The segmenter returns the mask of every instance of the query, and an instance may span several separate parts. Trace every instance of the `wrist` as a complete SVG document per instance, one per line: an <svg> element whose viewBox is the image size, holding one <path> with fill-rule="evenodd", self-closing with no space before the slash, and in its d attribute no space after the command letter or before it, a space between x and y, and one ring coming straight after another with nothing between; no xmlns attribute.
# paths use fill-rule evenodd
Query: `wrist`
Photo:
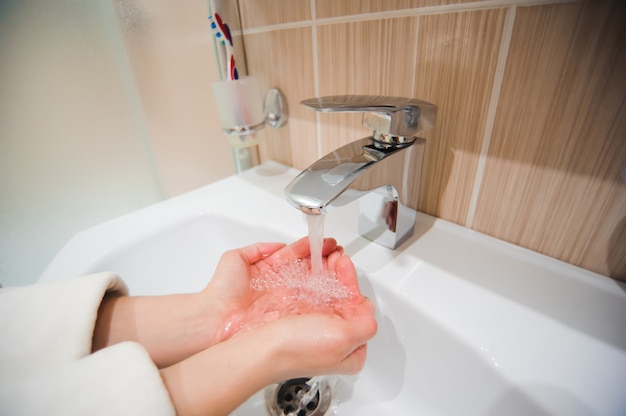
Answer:
<svg viewBox="0 0 626 416"><path fill-rule="evenodd" d="M185 325L187 334L197 345L197 350L194 352L199 352L220 342L220 334L223 330L225 313L224 309L216 299L213 299L209 293L205 291L188 295L188 307L189 314Z"/></svg>
<svg viewBox="0 0 626 416"><path fill-rule="evenodd" d="M282 380L282 374L277 371L279 358L278 342L272 338L271 331L264 331L262 327L259 331L245 332L190 357L170 367L161 370L161 375L178 414L183 415L199 414L208 415L225 415L231 412L248 398L266 386Z"/></svg>

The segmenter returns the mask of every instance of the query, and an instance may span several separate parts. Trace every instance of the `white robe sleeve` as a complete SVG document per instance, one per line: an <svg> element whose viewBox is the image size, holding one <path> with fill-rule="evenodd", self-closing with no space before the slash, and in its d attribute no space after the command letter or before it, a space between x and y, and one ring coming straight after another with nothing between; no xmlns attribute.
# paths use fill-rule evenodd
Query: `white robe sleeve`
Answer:
<svg viewBox="0 0 626 416"><path fill-rule="evenodd" d="M104 273L68 281L13 288L0 288L0 414L23 415L57 414L66 415L98 414L115 415L175 415L174 409L157 369L145 350L139 344L128 342L116 345L91 355L91 343L99 306L106 291L127 292L124 285L114 274Z"/></svg>

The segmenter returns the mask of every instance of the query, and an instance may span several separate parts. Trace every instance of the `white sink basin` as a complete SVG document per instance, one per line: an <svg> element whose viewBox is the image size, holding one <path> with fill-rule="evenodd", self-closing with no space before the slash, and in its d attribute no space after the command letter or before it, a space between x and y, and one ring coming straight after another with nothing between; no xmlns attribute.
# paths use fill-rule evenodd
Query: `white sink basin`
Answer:
<svg viewBox="0 0 626 416"><path fill-rule="evenodd" d="M338 415L626 415L626 287L610 279L419 213L415 236L393 252L356 235L356 205L350 205L327 214L325 235L336 237L359 268L362 291L376 302L379 332L371 342L365 369L357 376L339 378L332 394ZM41 281L64 279L109 269L124 277L132 294L158 294L197 291L206 285L222 251L260 241L293 241L308 233L304 216L286 203L282 189L298 172L272 162L244 173L79 233L61 251L43 274ZM259 392L233 413L238 416L265 415L263 392Z"/></svg>
<svg viewBox="0 0 626 416"><path fill-rule="evenodd" d="M152 295L198 291L205 287L217 265L221 253L230 248L235 248L261 241L283 241L293 239L284 234L227 217L219 214L206 213L188 217L182 216L174 223L169 225L163 224L161 229L148 232L136 241L109 252L87 267L85 273L91 273L100 270L109 270L114 271L128 282L131 294Z"/></svg>

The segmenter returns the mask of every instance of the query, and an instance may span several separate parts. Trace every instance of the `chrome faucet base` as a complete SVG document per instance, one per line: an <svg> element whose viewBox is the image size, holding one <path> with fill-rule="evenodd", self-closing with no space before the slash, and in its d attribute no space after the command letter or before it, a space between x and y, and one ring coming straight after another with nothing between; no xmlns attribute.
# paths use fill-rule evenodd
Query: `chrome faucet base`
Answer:
<svg viewBox="0 0 626 416"><path fill-rule="evenodd" d="M395 249L413 235L414 228L416 217L416 211L399 202L396 190L391 186L386 186L377 189L365 195L359 199L359 208L358 231L360 235L383 246L391 249Z"/></svg>

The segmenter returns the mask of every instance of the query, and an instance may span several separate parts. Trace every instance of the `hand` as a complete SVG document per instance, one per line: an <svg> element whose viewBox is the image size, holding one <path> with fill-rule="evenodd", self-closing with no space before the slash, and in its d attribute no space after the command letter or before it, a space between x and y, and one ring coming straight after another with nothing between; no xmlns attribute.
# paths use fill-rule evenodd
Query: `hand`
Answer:
<svg viewBox="0 0 626 416"><path fill-rule="evenodd" d="M232 336L242 328L256 320L258 325L259 320L271 320L268 316L260 317L268 307L261 302L267 301L267 296L262 300L264 293L251 288L251 279L271 272L282 265L291 263L298 259L302 259L310 256L310 249L307 238L303 238L292 244L287 246L281 243L261 243L238 249L229 251L223 254L212 279L206 288L200 295L206 304L211 306L214 322L218 322L214 342L220 342ZM324 239L322 254L324 258L324 268L328 268L343 252L334 239ZM358 286L352 285L351 288L358 292Z"/></svg>
<svg viewBox="0 0 626 416"><path fill-rule="evenodd" d="M99 309L92 344L93 351L124 341L136 341L143 345L160 368L180 361L228 338L246 323L245 317L252 318L254 314L247 313L262 294L250 288L250 278L262 274L278 264L309 256L310 252L307 239L302 239L289 246L281 243L262 243L227 252L222 256L213 278L207 287L199 293L158 296L106 296ZM322 254L327 257L325 264L330 264L343 252L334 239L325 239Z"/></svg>
<svg viewBox="0 0 626 416"><path fill-rule="evenodd" d="M271 340L277 340L279 361L284 372L283 378L334 373L352 374L360 370L364 364L366 353L366 343L376 332L377 326L374 316L373 305L360 292L355 268L349 257L343 254L343 248L338 246L334 239L325 239L322 251L323 269L333 276L349 295L330 304L313 307L307 305L301 310L296 299L283 295L291 289L271 288L264 292L253 289L250 284L250 279L268 273L276 273L276 268L310 255L309 239L303 238L288 246L270 243L263 243L228 252L222 257L212 281L205 290L214 303L219 301L223 306L225 327L219 338L223 341L229 338L242 328L253 329L262 326L269 326L263 333L271 332ZM276 309L287 310L288 314L274 314ZM276 307L275 302L286 303Z"/></svg>
<svg viewBox="0 0 626 416"><path fill-rule="evenodd" d="M195 414L214 415L227 415L254 393L269 384L296 377L306 377L324 374L352 374L363 368L366 352L365 343L375 335L377 327L372 304L359 293L333 312L297 315L285 317L260 327L237 335L161 371L163 379L179 415ZM327 257L326 266L346 285L358 291L355 268L348 257L335 250ZM330 241L331 248L336 243Z"/></svg>
<svg viewBox="0 0 626 416"><path fill-rule="evenodd" d="M365 362L367 350L366 342L376 334L377 326L374 316L374 308L369 300L363 299L360 303L353 305L349 312L343 316L336 314L310 314L286 317L267 325L267 329L278 343L278 352L277 357L273 362L276 367L276 381L299 377L306 377L329 374L355 374L361 370Z"/></svg>
<svg viewBox="0 0 626 416"><path fill-rule="evenodd" d="M231 318L245 310L254 299L254 292L250 288L249 280L252 273L258 273L278 262L296 258L306 257L309 253L308 243L303 239L289 246L282 243L262 243L224 253L216 269L214 277L206 288L198 293L157 296L120 296L116 293L105 296L100 306L92 339L92 352L123 341L134 341L141 344L160 368L173 364L214 345L232 335L234 330L225 331L225 327ZM337 250L336 240L329 239L324 242L324 251L326 255Z"/></svg>
<svg viewBox="0 0 626 416"><path fill-rule="evenodd" d="M334 313L310 314L286 317L267 326L273 338L278 341L278 368L286 372L278 378L283 379L328 374L354 374L362 369L366 354L366 342L375 335L378 326L374 317L374 308L370 301L363 296L358 289L357 274L353 264L348 256L334 252L328 258L328 269L335 272L337 278L356 295L334 307Z"/></svg>

